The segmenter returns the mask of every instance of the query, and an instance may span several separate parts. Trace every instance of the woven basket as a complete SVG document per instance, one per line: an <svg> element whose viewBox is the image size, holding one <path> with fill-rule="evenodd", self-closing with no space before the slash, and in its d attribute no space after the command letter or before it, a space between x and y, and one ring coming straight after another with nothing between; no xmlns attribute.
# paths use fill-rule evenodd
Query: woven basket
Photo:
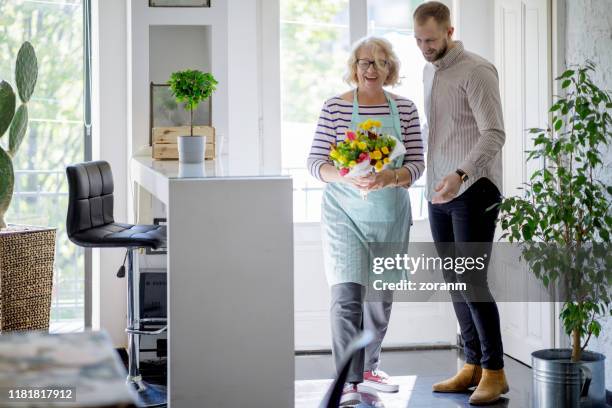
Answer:
<svg viewBox="0 0 612 408"><path fill-rule="evenodd" d="M52 289L56 229L36 227L9 225L6 229L0 230L0 331L42 330L48 331L49 325Z"/></svg>

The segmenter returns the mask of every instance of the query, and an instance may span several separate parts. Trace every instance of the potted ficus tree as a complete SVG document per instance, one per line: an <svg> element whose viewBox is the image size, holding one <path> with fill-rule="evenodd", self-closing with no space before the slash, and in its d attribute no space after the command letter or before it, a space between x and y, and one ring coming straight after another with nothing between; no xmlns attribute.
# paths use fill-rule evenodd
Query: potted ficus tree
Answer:
<svg viewBox="0 0 612 408"><path fill-rule="evenodd" d="M601 180L605 169L601 154L612 139L610 110L612 106L610 92L599 89L590 78L596 67L589 61L583 65L566 71L558 78L565 95L557 98L550 110L552 114L552 129L529 129L534 136L534 150L528 152L528 161L537 160L543 164L523 187L524 196L505 198L500 205L501 226L506 238L521 245L523 258L532 272L550 289L554 288L562 307L559 317L567 334L571 336L571 349L556 349L540 350L532 353L534 384L534 406L593 407L605 407L604 355L586 350L589 340L600 335L600 318L611 315L612 261L610 238L612 227L612 213L611 209L612 187Z"/></svg>
<svg viewBox="0 0 612 408"><path fill-rule="evenodd" d="M206 141L206 136L193 135L193 114L199 104L209 98L216 89L217 82L211 73L206 73L196 70L185 70L172 73L169 83L171 91L178 103L182 103L184 107L190 114L190 135L178 136L178 141L179 161L185 163L199 163L204 162Z"/></svg>
<svg viewBox="0 0 612 408"><path fill-rule="evenodd" d="M0 79L0 283L0 331L19 330L47 330L49 325L55 243L55 229L51 228L9 224L5 220L5 215L12 201L15 179L13 161L27 133L28 121L28 103L34 91L38 74L37 58L33 46L25 41L19 49L16 61L15 76L18 97L21 103L17 107L17 97L11 85L6 81ZM6 133L9 138L3 137Z"/></svg>

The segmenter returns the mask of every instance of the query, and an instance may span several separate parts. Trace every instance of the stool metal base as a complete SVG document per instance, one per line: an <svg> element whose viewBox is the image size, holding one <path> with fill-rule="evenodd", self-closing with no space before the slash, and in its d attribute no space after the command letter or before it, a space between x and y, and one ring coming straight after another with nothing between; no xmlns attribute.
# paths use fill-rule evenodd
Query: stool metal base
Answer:
<svg viewBox="0 0 612 408"><path fill-rule="evenodd" d="M128 381L128 384L131 384L137 392L138 398L137 407L152 407L165 406L167 403L167 394L166 387L159 385L148 383L142 380L136 381Z"/></svg>

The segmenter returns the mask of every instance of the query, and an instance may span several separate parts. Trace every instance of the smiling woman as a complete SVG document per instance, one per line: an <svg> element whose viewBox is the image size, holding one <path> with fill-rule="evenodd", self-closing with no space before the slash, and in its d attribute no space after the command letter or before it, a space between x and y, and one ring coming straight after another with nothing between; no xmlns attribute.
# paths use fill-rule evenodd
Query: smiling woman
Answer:
<svg viewBox="0 0 612 408"><path fill-rule="evenodd" d="M15 187L13 201L6 215L7 222L12 223L57 227L57 237L51 318L51 330L78 330L84 326L84 259L82 251L68 243L65 231L65 221L67 201L67 186L65 182L64 169L66 164L83 160L85 148L83 130L83 51L84 47L83 30L83 0L60 0L36 1L13 0L0 2L0 55L16 55L20 45L25 41L32 43L38 56L39 72L36 92L31 99L29 107L29 126L19 153L15 158ZM0 78L14 84L12 60L4 57L0 62Z"/></svg>
<svg viewBox="0 0 612 408"><path fill-rule="evenodd" d="M281 158L283 171L294 178L294 222L320 222L320 207L323 185L308 175L303 159L310 147L310 139L320 106L312 101L322 101L331 94L340 93L344 87L341 75L344 70L344 56L348 55L351 38L357 38L365 33L382 37L390 41L403 64L399 72L400 84L394 89L395 93L406 96L415 103L419 112L423 112L424 101L422 79L424 61L413 37L412 12L424 0L367 0L367 13L356 12L360 2L350 2L346 0L321 1L301 0L280 0L281 84L282 97L281 104L282 123L281 134ZM422 177L410 191L411 200L413 204L413 219L422 219L427 217L424 195L424 186ZM348 18L359 14L361 18Z"/></svg>

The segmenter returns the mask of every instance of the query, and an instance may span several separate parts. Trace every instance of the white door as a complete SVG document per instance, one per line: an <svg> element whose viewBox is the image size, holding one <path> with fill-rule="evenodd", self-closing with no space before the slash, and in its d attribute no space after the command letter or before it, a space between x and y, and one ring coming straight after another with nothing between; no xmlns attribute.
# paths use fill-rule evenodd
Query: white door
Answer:
<svg viewBox="0 0 612 408"><path fill-rule="evenodd" d="M550 58L548 17L550 13L548 0L495 0L495 64L498 69L506 132L506 141L503 151L504 178L503 182L504 196L519 194L518 188L524 183L538 166L537 162L525 164L526 151L533 147L530 135L524 130L533 127L545 127L548 121L547 109L550 98ZM527 364L531 364L531 351L554 346L554 304L530 302L508 302L499 304L504 346L505 353ZM519 293L527 288L513 288Z"/></svg>

